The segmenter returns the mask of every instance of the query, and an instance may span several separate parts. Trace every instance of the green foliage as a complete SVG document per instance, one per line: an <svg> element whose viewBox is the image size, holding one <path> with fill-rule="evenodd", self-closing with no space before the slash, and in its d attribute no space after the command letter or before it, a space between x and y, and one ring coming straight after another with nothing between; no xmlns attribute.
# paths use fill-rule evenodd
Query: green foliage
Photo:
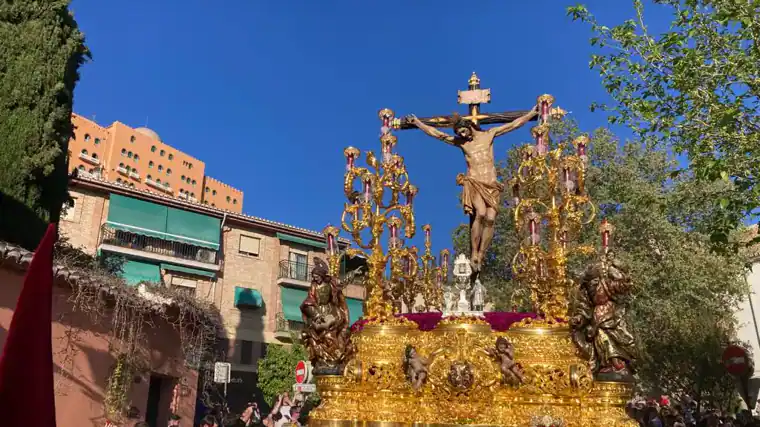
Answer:
<svg viewBox="0 0 760 427"><path fill-rule="evenodd" d="M278 396L285 392L292 392L292 388L295 383L295 368L298 361L303 360L308 360L307 352L304 346L300 343L296 343L291 346L273 345L268 345L265 357L258 361L258 386L262 393L266 402L273 404Z"/></svg>
<svg viewBox="0 0 760 427"><path fill-rule="evenodd" d="M756 214L760 204L760 160L760 117L757 107L760 83L760 4L756 1L716 0L659 0L656 7L668 8L673 16L669 30L658 35L651 34L645 23L643 6L641 0L633 0L636 17L613 27L602 26L584 6L568 7L568 15L591 26L593 33L591 44L599 50L591 58L590 67L600 73L604 86L614 101L613 105L592 104L592 111L598 108L610 112L609 122L625 124L635 130L643 140L687 154L694 176L705 183L720 180L733 182L734 188L713 201L710 220L705 224L714 242L723 249L731 233L747 215Z"/></svg>
<svg viewBox="0 0 760 427"><path fill-rule="evenodd" d="M637 337L642 354L638 366L641 386L648 392L669 394L690 393L702 400L722 405L734 394L734 386L720 362L721 350L731 339L735 325L732 313L737 301L747 293L742 279L743 263L738 257L711 251L708 232L720 210L712 201L734 190L729 184L719 180L713 183L699 182L693 175L685 172L673 176L678 167L665 150L633 142L620 143L607 129L599 129L591 137L586 188L599 210L596 222L585 228L578 239L580 243L599 245L598 225L601 218L606 218L616 227L612 243L619 257L628 263L636 286L629 310L631 326ZM510 209L498 214L494 242L489 251L483 273L484 283L497 308L526 307L523 291L510 277L511 262L519 243ZM572 122L551 123L554 140L570 140L579 133ZM516 148L498 168L502 180L513 172L518 157ZM454 233L456 252L467 251L469 234L465 226ZM577 256L569 259L569 274L576 278L590 259Z"/></svg>
<svg viewBox="0 0 760 427"><path fill-rule="evenodd" d="M67 160L68 142L73 133L71 118L74 87L79 78L78 69L89 55L83 36L68 9L69 1L57 0L18 0L0 2L0 197L0 237L34 250L45 229L39 222L58 222L61 208L68 199L67 184Z"/></svg>

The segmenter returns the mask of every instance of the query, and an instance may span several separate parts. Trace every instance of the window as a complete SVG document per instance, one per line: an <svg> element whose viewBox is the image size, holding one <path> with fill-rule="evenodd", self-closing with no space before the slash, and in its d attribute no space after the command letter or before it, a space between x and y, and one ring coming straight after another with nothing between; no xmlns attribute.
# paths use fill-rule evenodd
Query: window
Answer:
<svg viewBox="0 0 760 427"><path fill-rule="evenodd" d="M231 197L230 196L226 196L226 201L229 202L231 201Z"/></svg>
<svg viewBox="0 0 760 427"><path fill-rule="evenodd" d="M119 167L122 168L124 168L125 164L124 166L124 163L119 163Z"/></svg>
<svg viewBox="0 0 760 427"><path fill-rule="evenodd" d="M74 197L71 200L71 204L64 204L63 209L61 216L62 219L68 221L74 221L75 217L76 207L78 203L78 199ZM80 170L84 170L84 166L80 166Z"/></svg>
<svg viewBox="0 0 760 427"><path fill-rule="evenodd" d="M217 194L216 190L213 190L212 192L212 196L213 194L214 196Z"/></svg>
<svg viewBox="0 0 760 427"><path fill-rule="evenodd" d="M154 162L153 161L149 161L148 167L151 168L154 166Z"/></svg>
<svg viewBox="0 0 760 427"><path fill-rule="evenodd" d="M130 142L133 143L135 142L136 138L133 134L130 138Z"/></svg>
<svg viewBox="0 0 760 427"><path fill-rule="evenodd" d="M98 159L98 157L97 153L92 153L91 157L94 159Z"/></svg>
<svg viewBox="0 0 760 427"><path fill-rule="evenodd" d="M130 166L125 166L126 171L129 173L131 169Z"/></svg>
<svg viewBox="0 0 760 427"><path fill-rule="evenodd" d="M245 254L254 256L258 256L260 252L260 247L261 239L253 236L241 235L239 242L239 252Z"/></svg>
<svg viewBox="0 0 760 427"><path fill-rule="evenodd" d="M191 195L189 196L194 198L195 196L196 195L192 192L189 194Z"/></svg>
<svg viewBox="0 0 760 427"><path fill-rule="evenodd" d="M89 134L85 134L84 139L85 142L89 142L91 138Z"/></svg>
<svg viewBox="0 0 760 427"><path fill-rule="evenodd" d="M187 177L186 179L186 183L189 184L191 184L192 181L190 177Z"/></svg>
<svg viewBox="0 0 760 427"><path fill-rule="evenodd" d="M210 205L213 207L215 207L215 204L213 203Z"/></svg>
<svg viewBox="0 0 760 427"><path fill-rule="evenodd" d="M160 150L160 154L159 152L160 156L162 156L162 158L165 154L165 150Z"/></svg>
<svg viewBox="0 0 760 427"><path fill-rule="evenodd" d="M121 152L121 154L122 156L126 155L127 151L126 149L122 149Z"/></svg>
<svg viewBox="0 0 760 427"><path fill-rule="evenodd" d="M117 183L121 184L122 181L121 178L117 178L116 181Z"/></svg>
<svg viewBox="0 0 760 427"><path fill-rule="evenodd" d="M139 160L139 156L138 154L134 154L134 160L137 161Z"/></svg>
<svg viewBox="0 0 760 427"><path fill-rule="evenodd" d="M155 182L158 184L162 184L161 183L160 177L158 180L157 178Z"/></svg>
<svg viewBox="0 0 760 427"><path fill-rule="evenodd" d="M168 156L169 161L170 160L173 160L173 156L174 158L173 154L170 153Z"/></svg>
<svg viewBox="0 0 760 427"><path fill-rule="evenodd" d="M172 173L172 171L169 167L166 172L167 175L171 175Z"/></svg>
<svg viewBox="0 0 760 427"><path fill-rule="evenodd" d="M156 150L156 146L152 146L151 148L151 152L155 152Z"/></svg>
<svg viewBox="0 0 760 427"><path fill-rule="evenodd" d="M196 180L192 180L192 185L195 186L196 184Z"/></svg>
<svg viewBox="0 0 760 427"><path fill-rule="evenodd" d="M192 163L189 163L188 166L189 169L192 169L192 165L193 167Z"/></svg>
<svg viewBox="0 0 760 427"><path fill-rule="evenodd" d="M99 145L101 141L100 138L95 138L94 143L95 145Z"/></svg>
<svg viewBox="0 0 760 427"><path fill-rule="evenodd" d="M147 180L152 180L152 177L149 173L146 177Z"/></svg>
<svg viewBox="0 0 760 427"><path fill-rule="evenodd" d="M235 199L233 199L233 204L236 205L237 204L237 200Z"/></svg>
<svg viewBox="0 0 760 427"><path fill-rule="evenodd" d="M133 157L133 154L130 150L127 155L130 159L131 158Z"/></svg>
<svg viewBox="0 0 760 427"><path fill-rule="evenodd" d="M135 188L135 184L134 183L130 183L129 186L131 188Z"/></svg>
<svg viewBox="0 0 760 427"><path fill-rule="evenodd" d="M185 181L186 178L185 175L182 175L181 177L181 181Z"/></svg>
<svg viewBox="0 0 760 427"><path fill-rule="evenodd" d="M80 170L84 171L85 169L86 168L82 165L81 165L77 168Z"/></svg>
<svg viewBox="0 0 760 427"><path fill-rule="evenodd" d="M136 174L138 174L138 172L136 168L133 168L132 171L133 172Z"/></svg>
<svg viewBox="0 0 760 427"><path fill-rule="evenodd" d="M85 149L82 149L81 152L82 154L87 155L88 153L89 152Z"/></svg>
<svg viewBox="0 0 760 427"><path fill-rule="evenodd" d="M245 365L251 365L253 362L253 342L246 340L242 340L240 350L240 364Z"/></svg>
<svg viewBox="0 0 760 427"><path fill-rule="evenodd" d="M158 170L159 172L163 171L163 166L159 164L158 166Z"/></svg>
<svg viewBox="0 0 760 427"><path fill-rule="evenodd" d="M207 194L210 190L210 188L209 187L205 187L205 191Z"/></svg>

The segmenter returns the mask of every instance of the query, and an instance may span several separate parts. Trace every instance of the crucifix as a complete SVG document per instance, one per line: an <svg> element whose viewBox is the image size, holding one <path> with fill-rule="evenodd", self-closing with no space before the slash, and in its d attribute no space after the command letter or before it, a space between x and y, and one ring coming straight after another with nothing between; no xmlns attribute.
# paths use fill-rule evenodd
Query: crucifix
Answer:
<svg viewBox="0 0 760 427"><path fill-rule="evenodd" d="M493 236L495 220L499 207L500 195L504 188L497 178L493 150L493 142L495 138L510 132L537 118L539 110L535 107L531 110L497 113L484 113L480 111L480 104L490 103L490 89L480 89L480 80L474 72L469 80L469 90L459 92L458 103L469 105L469 116L451 115L419 119L414 114L394 122L395 129L407 129L418 128L428 135L461 149L466 160L467 170L465 174L459 174L456 179L457 185L463 186L462 201L464 211L470 219L472 282L476 280L481 269L482 263ZM453 135L439 130L440 127L451 127L454 131ZM485 130L481 128L481 124L494 124L498 125Z"/></svg>

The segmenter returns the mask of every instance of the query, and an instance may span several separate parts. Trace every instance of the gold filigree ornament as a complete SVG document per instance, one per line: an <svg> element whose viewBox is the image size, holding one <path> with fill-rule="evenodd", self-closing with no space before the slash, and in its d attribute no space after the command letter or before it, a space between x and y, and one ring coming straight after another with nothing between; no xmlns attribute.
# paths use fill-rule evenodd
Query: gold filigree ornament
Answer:
<svg viewBox="0 0 760 427"><path fill-rule="evenodd" d="M405 246L401 236L414 236L412 201L417 190L411 191L403 158L390 152L397 140L390 133L395 121L392 110L381 110L380 117L383 122L382 157L378 159L370 152L366 153L367 167L357 167L358 150L348 148L345 192L348 198L342 221L342 229L350 234L355 247L347 252L366 256L369 266L367 285L369 294L362 323L351 338L357 350L341 376L316 376L322 404L310 413L310 427L442 427L446 426L573 427L632 427L637 425L625 415L625 404L632 394L633 383L595 381L587 360L581 357L572 339L568 321L568 292L576 285L566 273L567 255L574 251L589 253L590 248L571 245L583 225L591 221L595 211L584 189L587 137L573 141L578 153L568 156L563 145L550 149L548 128L543 126L552 113L552 96L539 98L540 128L536 132L537 144L524 152L524 159L512 182L515 193L515 222L525 240L515 258L515 277L529 290L538 318L513 324L507 332L496 332L482 316L445 317L431 330L422 330L398 314L397 294L409 299L409 292L427 289L430 283L424 270L433 268L428 247L420 259L416 249ZM501 359L494 356L494 346L500 336L512 344L512 360L520 369L523 381L503 381ZM406 355L418 357L426 362L411 373ZM379 239L386 230L390 234L387 253ZM429 291L425 297L427 306L436 299ZM425 376L416 375L422 365L426 367Z"/></svg>

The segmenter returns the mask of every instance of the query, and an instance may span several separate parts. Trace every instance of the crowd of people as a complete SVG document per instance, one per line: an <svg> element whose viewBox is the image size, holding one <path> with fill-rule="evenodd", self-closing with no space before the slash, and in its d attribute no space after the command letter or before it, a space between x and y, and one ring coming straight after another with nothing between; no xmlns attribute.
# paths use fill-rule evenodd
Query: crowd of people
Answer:
<svg viewBox="0 0 760 427"><path fill-rule="evenodd" d="M641 427L760 427L760 417L754 416L751 411L741 410L735 413L727 413L709 408L701 409L696 401L686 396L681 402L672 402L664 396L659 399L648 399L638 398L631 401L628 406L629 415L637 421Z"/></svg>

